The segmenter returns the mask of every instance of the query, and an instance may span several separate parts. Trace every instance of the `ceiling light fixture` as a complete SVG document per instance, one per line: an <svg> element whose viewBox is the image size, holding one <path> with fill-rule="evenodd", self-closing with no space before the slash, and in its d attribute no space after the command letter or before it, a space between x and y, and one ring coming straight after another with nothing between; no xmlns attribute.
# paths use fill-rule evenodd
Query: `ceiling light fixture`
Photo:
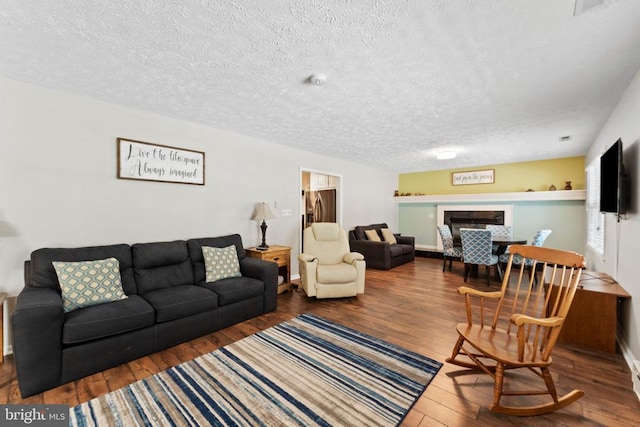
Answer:
<svg viewBox="0 0 640 427"><path fill-rule="evenodd" d="M325 84L327 78L325 74L317 73L313 74L309 77L309 82L312 84L316 86L321 86Z"/></svg>
<svg viewBox="0 0 640 427"><path fill-rule="evenodd" d="M443 160L452 159L456 157L456 152L454 151L448 150L450 151L442 151L437 153L436 158L439 160Z"/></svg>

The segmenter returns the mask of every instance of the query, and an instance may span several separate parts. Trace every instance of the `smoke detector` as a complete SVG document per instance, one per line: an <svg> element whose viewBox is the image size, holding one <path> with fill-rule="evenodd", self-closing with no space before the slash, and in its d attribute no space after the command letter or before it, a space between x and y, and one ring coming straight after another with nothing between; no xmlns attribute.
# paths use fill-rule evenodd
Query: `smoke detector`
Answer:
<svg viewBox="0 0 640 427"><path fill-rule="evenodd" d="M309 82L314 85L317 86L321 86L325 84L327 78L325 74L319 73L314 73L316 74L312 74L309 78Z"/></svg>

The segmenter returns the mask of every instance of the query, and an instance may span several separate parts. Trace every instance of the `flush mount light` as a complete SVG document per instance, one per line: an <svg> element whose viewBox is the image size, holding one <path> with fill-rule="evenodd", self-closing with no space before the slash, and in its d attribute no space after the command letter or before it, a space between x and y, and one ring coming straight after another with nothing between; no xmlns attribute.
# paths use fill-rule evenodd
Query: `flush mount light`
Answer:
<svg viewBox="0 0 640 427"><path fill-rule="evenodd" d="M309 82L314 85L317 86L321 86L325 84L327 78L325 74L319 73L314 73L316 74L312 74L309 78Z"/></svg>
<svg viewBox="0 0 640 427"><path fill-rule="evenodd" d="M437 152L436 158L440 160L452 159L456 157L456 152L454 151L442 151L438 153Z"/></svg>

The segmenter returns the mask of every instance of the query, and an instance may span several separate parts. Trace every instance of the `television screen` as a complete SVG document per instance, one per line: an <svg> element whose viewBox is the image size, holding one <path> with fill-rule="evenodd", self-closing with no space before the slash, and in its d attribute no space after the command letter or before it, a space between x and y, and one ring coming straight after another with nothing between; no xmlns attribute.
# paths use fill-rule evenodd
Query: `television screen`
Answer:
<svg viewBox="0 0 640 427"><path fill-rule="evenodd" d="M623 191L624 182L624 174L622 160L623 147L622 142L619 138L600 158L600 212L624 213L624 207L625 203Z"/></svg>

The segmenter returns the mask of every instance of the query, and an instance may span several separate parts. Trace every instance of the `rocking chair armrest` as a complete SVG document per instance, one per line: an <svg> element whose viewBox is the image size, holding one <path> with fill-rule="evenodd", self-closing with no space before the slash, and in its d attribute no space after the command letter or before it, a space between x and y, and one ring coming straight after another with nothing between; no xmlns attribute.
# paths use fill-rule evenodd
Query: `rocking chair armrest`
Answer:
<svg viewBox="0 0 640 427"><path fill-rule="evenodd" d="M510 319L511 322L517 326L521 326L526 323L533 324L545 327L552 327L559 326L564 322L564 318L558 316L546 318L537 318L521 314L513 314Z"/></svg>
<svg viewBox="0 0 640 427"><path fill-rule="evenodd" d="M463 286L457 288L457 292L462 295L466 295L468 294L480 297L491 298L499 298L502 296L502 292L496 291L489 292L477 290L476 289Z"/></svg>

